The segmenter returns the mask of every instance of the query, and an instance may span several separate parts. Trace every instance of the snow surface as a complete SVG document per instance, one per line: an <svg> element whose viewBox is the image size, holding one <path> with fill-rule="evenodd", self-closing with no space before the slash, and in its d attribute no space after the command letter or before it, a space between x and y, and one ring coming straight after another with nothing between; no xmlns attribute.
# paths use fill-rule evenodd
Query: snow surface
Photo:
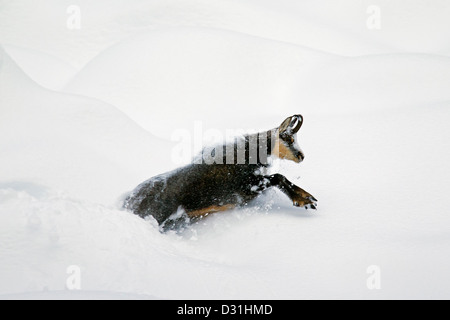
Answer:
<svg viewBox="0 0 450 320"><path fill-rule="evenodd" d="M201 298L278 299L346 298L450 298L450 223L448 191L450 151L450 42L450 4L446 1L339 1L241 0L157 0L41 1L0 1L0 261L0 299L197 299ZM275 168L319 199L317 212L294 208L281 192L273 190L250 207L208 217L180 234L160 234L154 221L142 219L120 208L122 196L150 177L176 168L179 164L173 154L178 142L173 139L177 130L193 135L199 122L205 132L209 129L270 129L279 125L286 116L301 113L306 120L297 137L307 159L301 164L277 162ZM67 268L74 265L81 268L81 291L66 290ZM76 2L81 10L81 30L69 30L66 25L68 7ZM381 290L367 289L367 267L374 265L381 267ZM366 27L369 5L378 5L381 13L381 30L371 30Z"/></svg>

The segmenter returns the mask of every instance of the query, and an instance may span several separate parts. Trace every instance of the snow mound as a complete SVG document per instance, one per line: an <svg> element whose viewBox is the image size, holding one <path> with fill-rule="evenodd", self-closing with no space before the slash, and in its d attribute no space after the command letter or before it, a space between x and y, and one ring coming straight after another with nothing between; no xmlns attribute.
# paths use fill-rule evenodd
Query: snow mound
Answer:
<svg viewBox="0 0 450 320"><path fill-rule="evenodd" d="M181 128L191 131L195 121L202 121L205 127L224 128L231 124L223 124L222 119L234 117L232 125L236 128L249 128L248 114L280 117L268 125L275 127L283 120L279 115L283 108L290 107L299 111L297 100L293 99L301 88L296 86L296 78L300 74L305 78L313 74L315 69L325 63L339 59L338 57L306 48L220 30L192 28L178 28L145 33L123 42L103 52L84 68L66 87L67 91L96 98L115 105L152 134L163 137L167 135L167 124L170 123L172 128Z"/></svg>
<svg viewBox="0 0 450 320"><path fill-rule="evenodd" d="M131 188L142 179L142 168L150 175L162 167L171 168L170 156L162 157L159 153L170 149L171 143L158 140L143 131L118 110L102 102L91 99L48 91L37 85L23 73L4 51L0 51L1 56L0 79L0 146L8 154L0 159L1 168L20 168L20 170L3 170L1 177L1 181L22 181L34 183L65 191L74 196L99 201L114 202L120 194ZM158 169L152 168L151 164L158 165Z"/></svg>
<svg viewBox="0 0 450 320"><path fill-rule="evenodd" d="M122 293L144 294L163 298L204 297L205 291L195 288L218 288L208 297L215 298L237 294L235 283L247 283L253 279L250 269L235 268L240 264L216 252L202 249L202 245L195 236L196 229L189 230L182 236L173 234L162 235L153 221L146 221L128 212L98 204L71 198L63 194L45 190L42 186L19 184L2 184L0 188L0 248L2 253L0 257L0 294L6 294L6 298L25 292L34 297L45 298L46 291L48 297L62 299L71 298L65 290L71 267L76 266L80 271L81 296L97 296L89 293L95 291L109 292L110 297L118 297ZM248 294L265 295L263 282L255 283L242 297Z"/></svg>
<svg viewBox="0 0 450 320"><path fill-rule="evenodd" d="M3 45L5 51L29 77L42 86L48 89L59 90L63 88L67 83L78 71L76 68L71 66L58 58L52 56L35 50L22 48L9 45Z"/></svg>
<svg viewBox="0 0 450 320"><path fill-rule="evenodd" d="M384 2L380 4L364 1L357 4L351 0L336 2L331 0L323 1L320 5L310 1L299 1L285 0L276 2L253 0L155 0L151 1L131 0L118 0L98 1L80 0L76 2L81 14L81 28L74 30L67 27L67 20L71 17L67 10L73 3L57 0L46 0L46 6L26 0L2 2L0 13L0 43L12 45L50 54L80 69L102 51L132 35L144 31L183 27L196 27L220 29L308 47L340 55L353 56L372 54L408 52L434 53L448 55L450 51L449 42L441 40L450 38L448 19L450 6L446 1L438 0L427 6L420 0L409 0L407 6L399 2ZM373 30L366 26L371 14L368 9L374 5L380 9L381 28Z"/></svg>
<svg viewBox="0 0 450 320"><path fill-rule="evenodd" d="M75 3L56 0L46 0L46 5L31 3L27 0L16 0L2 3L0 14L0 43L8 44L31 49L47 53L80 68L105 49L141 31L183 27L199 27L226 30L268 39L287 42L338 54L353 55L392 52L392 48L381 41L376 41L366 27L366 5L355 6L354 2L348 1L345 5L334 8L333 12L339 11L339 19L330 23L323 22L317 9L310 5L296 10L289 6L262 5L258 2L244 1L198 0L155 0L151 1L131 0L117 0L99 1L79 0L76 4L80 10L81 27L74 30L67 27L67 21L71 15L66 10ZM311 19L309 11L320 18L316 20ZM342 21L350 21L351 25L338 25ZM336 6L332 2L327 4Z"/></svg>
<svg viewBox="0 0 450 320"><path fill-rule="evenodd" d="M168 138L167 124L194 134L195 121L201 121L204 129L253 129L248 116L252 116L259 130L277 126L283 116L300 113L307 117L311 114L328 114L360 112L367 110L388 110L450 100L450 95L446 85L450 82L450 58L429 54L396 54L363 56L355 58L343 58L303 47L217 30L193 28L179 28L163 31L147 32L122 42L99 55L78 74L66 87L66 91L97 98L116 106L144 128L159 137ZM233 123L224 123L223 120L233 117Z"/></svg>

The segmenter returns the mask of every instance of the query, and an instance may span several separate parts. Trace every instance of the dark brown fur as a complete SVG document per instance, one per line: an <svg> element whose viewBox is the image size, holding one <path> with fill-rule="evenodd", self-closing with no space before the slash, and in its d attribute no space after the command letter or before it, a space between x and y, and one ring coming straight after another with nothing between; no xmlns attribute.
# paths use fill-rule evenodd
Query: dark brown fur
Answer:
<svg viewBox="0 0 450 320"><path fill-rule="evenodd" d="M304 156L300 149L296 148L295 141L295 134L300 129L303 119L299 114L286 119L278 128L259 134L245 136L241 142L237 140L233 145L221 146L213 150L213 155L221 150L223 155L218 163L207 164L203 161L197 161L187 166L165 174L151 178L138 186L125 200L124 207L142 217L153 216L161 226L163 230L174 229L185 223L188 219L195 219L216 212L223 211L247 204L270 187L276 186L290 198L295 206L315 209L317 199L289 181L284 176L277 174L268 176L263 174L263 169L269 166L268 156L273 156L298 162L302 161ZM238 148L245 149L245 158L238 158ZM227 153L233 150L234 157L227 157Z"/></svg>

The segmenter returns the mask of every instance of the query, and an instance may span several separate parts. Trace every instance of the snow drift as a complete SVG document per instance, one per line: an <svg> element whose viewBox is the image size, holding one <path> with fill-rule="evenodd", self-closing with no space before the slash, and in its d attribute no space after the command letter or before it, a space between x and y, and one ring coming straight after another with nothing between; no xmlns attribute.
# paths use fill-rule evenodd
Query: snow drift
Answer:
<svg viewBox="0 0 450 320"><path fill-rule="evenodd" d="M137 182L135 175L133 180L133 171L143 168L154 174L159 168L153 171L148 163L163 164L168 161L151 151L170 147L170 142L159 141L141 129L115 108L102 102L82 97L58 93L46 90L37 85L21 72L2 50L2 65L0 71L0 102L2 114L0 132L0 143L6 148L8 156L0 159L2 168L13 168L17 165L20 170L5 170L2 174L2 180L22 180L54 187L91 199L113 201L116 194ZM125 185L120 189L119 184Z"/></svg>
<svg viewBox="0 0 450 320"><path fill-rule="evenodd" d="M0 297L79 298L261 298L288 299L311 298L443 298L450 297L449 256L450 243L447 186L449 179L450 64L448 38L448 4L440 0L425 8L420 1L410 1L408 15L399 15L405 7L397 3L382 4L382 29L375 33L365 27L366 5L328 3L334 9L326 11L309 2L230 1L81 1L83 27L77 33L65 28L67 1L47 1L45 6L20 0L0 5L0 42L7 50L0 49ZM120 208L120 196L148 178L174 168L172 133L178 128L190 130L199 119L205 128L228 129L242 128L271 129L293 113L302 113L306 119L298 138L307 159L300 165L276 162L276 169L320 199L317 213L295 209L280 192L272 191L248 208L209 217L180 234L160 234L153 220L145 221ZM73 264L81 268L81 293L66 291L67 268ZM368 267L374 265L381 269L381 290L367 289Z"/></svg>

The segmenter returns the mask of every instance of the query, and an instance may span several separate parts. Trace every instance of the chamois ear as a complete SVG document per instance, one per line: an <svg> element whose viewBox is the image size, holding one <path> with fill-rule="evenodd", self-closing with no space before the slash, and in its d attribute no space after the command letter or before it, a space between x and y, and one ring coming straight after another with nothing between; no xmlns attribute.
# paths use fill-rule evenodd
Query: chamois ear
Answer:
<svg viewBox="0 0 450 320"><path fill-rule="evenodd" d="M289 117L285 120L283 122L279 127L279 133L282 134L288 134L292 135L298 132L302 125L303 121L303 117L300 115L296 115Z"/></svg>

